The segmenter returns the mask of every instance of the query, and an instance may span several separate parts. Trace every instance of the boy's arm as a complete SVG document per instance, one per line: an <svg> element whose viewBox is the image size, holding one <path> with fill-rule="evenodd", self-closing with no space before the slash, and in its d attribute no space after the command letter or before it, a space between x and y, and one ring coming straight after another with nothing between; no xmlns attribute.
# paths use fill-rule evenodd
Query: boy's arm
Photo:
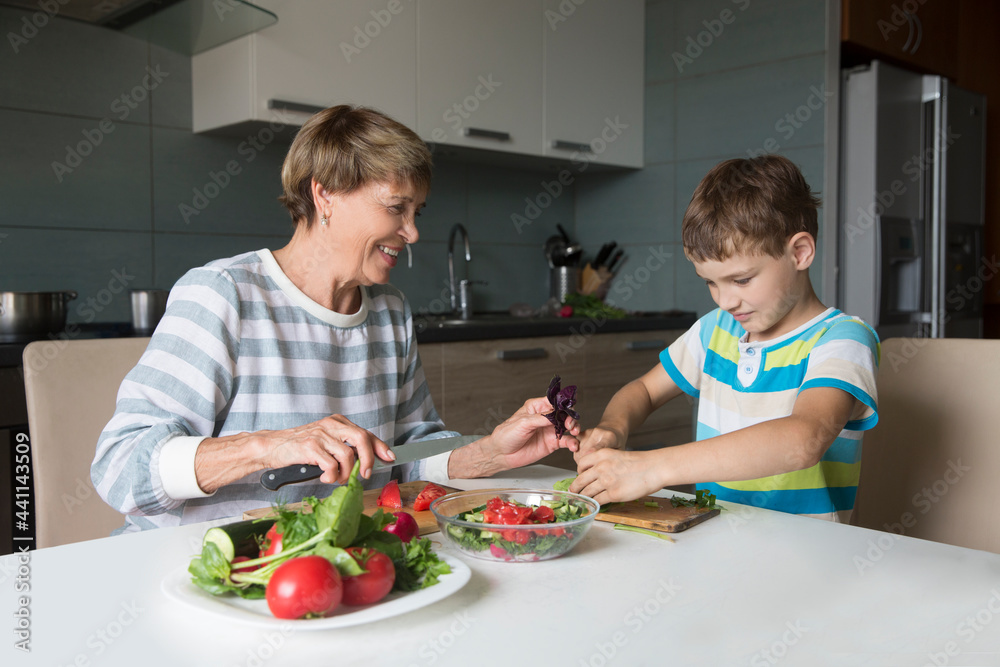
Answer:
<svg viewBox="0 0 1000 667"><path fill-rule="evenodd" d="M762 422L743 429L694 443L645 452L591 451L577 460L580 473L570 490L592 497L600 503L632 500L669 486L691 483L747 480L804 469L816 464L850 419L858 401L846 391L827 387L817 387L802 391L795 403L792 414L786 417Z"/></svg>
<svg viewBox="0 0 1000 667"><path fill-rule="evenodd" d="M639 378L627 384L614 395L606 408L598 425L584 432L580 439L580 450L574 455L578 463L586 453L605 448L622 449L630 433L647 419L651 413L682 392L660 363Z"/></svg>

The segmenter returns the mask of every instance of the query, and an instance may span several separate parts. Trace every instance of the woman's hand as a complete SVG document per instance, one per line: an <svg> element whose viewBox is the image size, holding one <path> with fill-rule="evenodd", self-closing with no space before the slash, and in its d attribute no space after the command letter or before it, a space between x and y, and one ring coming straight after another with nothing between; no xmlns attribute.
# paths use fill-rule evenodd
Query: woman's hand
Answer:
<svg viewBox="0 0 1000 667"><path fill-rule="evenodd" d="M553 425L544 415L552 412L553 408L546 397L540 397L527 400L523 406L508 419L496 427L490 437L497 454L503 458L509 469L531 464L560 448L565 448L576 453L580 445L578 438L580 431L579 422L568 416L565 422L566 432L558 439Z"/></svg>
<svg viewBox="0 0 1000 667"><path fill-rule="evenodd" d="M314 464L323 469L320 482L347 484L356 456L360 461L360 475L365 479L369 478L376 456L385 461L393 461L395 456L388 445L370 432L358 426L339 413L299 427L276 431L266 431L257 433L264 441L265 453L262 458L262 467L267 469L299 464Z"/></svg>
<svg viewBox="0 0 1000 667"><path fill-rule="evenodd" d="M578 435L580 431L578 421L568 417L565 422L566 432L558 439L552 424L544 415L554 410L545 396L527 400L520 409L505 421L496 427L490 435L453 452L449 460L449 478L467 478L487 476L501 471L532 464L562 447L574 452L579 448Z"/></svg>
<svg viewBox="0 0 1000 667"><path fill-rule="evenodd" d="M578 464L585 455L605 448L616 449L623 449L628 436L622 431L602 423L583 432L580 438L580 446L578 451L574 454L574 458Z"/></svg>
<svg viewBox="0 0 1000 667"><path fill-rule="evenodd" d="M570 491L589 496L599 503L622 502L636 499L662 489L663 485L659 480L656 466L649 452L622 451L609 448L605 448L583 454L578 461L579 474L570 487Z"/></svg>
<svg viewBox="0 0 1000 667"><path fill-rule="evenodd" d="M197 482L202 491L209 493L260 470L303 464L318 465L323 471L319 481L326 483L347 483L356 457L360 462L361 477L368 478L377 457L385 461L393 461L395 457L388 445L368 431L356 425L342 415L331 415L315 422L284 430L254 432L216 438L207 438L200 443L196 452L195 469Z"/></svg>

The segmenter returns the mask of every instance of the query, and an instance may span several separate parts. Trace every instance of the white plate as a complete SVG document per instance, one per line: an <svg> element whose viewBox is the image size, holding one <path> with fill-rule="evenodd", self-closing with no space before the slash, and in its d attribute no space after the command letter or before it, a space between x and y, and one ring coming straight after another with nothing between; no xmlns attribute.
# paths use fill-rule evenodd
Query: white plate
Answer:
<svg viewBox="0 0 1000 667"><path fill-rule="evenodd" d="M381 620L424 607L451 595L461 589L470 579L471 571L465 563L448 554L438 553L439 557L451 567L451 573L440 576L438 583L428 588L406 593L398 592L392 593L378 603L362 607L339 606L334 616L320 619L291 620L275 618L268 609L266 599L250 600L231 595L215 596L194 585L186 566L179 568L168 575L160 586L167 597L186 605L241 623L255 626L276 628L290 624L297 630L319 630L346 627Z"/></svg>

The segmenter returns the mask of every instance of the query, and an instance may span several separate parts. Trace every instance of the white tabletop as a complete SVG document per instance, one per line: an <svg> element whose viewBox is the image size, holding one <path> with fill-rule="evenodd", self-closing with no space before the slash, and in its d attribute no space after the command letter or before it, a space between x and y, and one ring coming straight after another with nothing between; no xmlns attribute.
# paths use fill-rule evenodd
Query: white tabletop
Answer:
<svg viewBox="0 0 1000 667"><path fill-rule="evenodd" d="M1000 665L1000 555L736 505L721 515L675 536L675 544L596 523L575 550L563 558L537 563L495 563L462 557L472 570L472 580L457 593L432 605L374 624L312 632L277 632L241 625L171 601L161 591L161 581L197 553L207 524L162 529L32 552L26 581L30 584L30 654L14 649L19 577L17 555L0 558L1 665L218 665L223 666L318 665L555 665L600 667L615 665ZM491 479L454 481L461 488L519 487L548 488L567 471L535 465Z"/></svg>

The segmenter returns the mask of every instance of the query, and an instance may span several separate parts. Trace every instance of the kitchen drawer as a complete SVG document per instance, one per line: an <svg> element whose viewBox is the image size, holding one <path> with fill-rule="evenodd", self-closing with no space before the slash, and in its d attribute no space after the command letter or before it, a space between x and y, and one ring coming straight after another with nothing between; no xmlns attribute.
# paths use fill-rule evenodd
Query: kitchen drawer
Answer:
<svg viewBox="0 0 1000 667"><path fill-rule="evenodd" d="M659 364L659 353L684 332L680 331L652 331L594 335L580 349L585 352L585 392L581 392L581 417L585 427L591 427L599 422L604 409L615 393L627 383L640 377ZM692 415L691 402L682 396L669 402L651 415L635 435L651 431L656 432L679 427L690 427Z"/></svg>
<svg viewBox="0 0 1000 667"><path fill-rule="evenodd" d="M438 410L447 428L467 434L486 434L520 407L527 398L543 395L553 375L560 375L564 384L578 385L577 406L584 428L596 426L611 398L621 387L644 374L658 364L660 351L682 334L683 330L657 330L649 331L583 334L423 344L419 348L430 390ZM686 396L679 396L658 410L630 437L629 446L639 448L680 444L692 440L693 402Z"/></svg>
<svg viewBox="0 0 1000 667"><path fill-rule="evenodd" d="M581 355L564 353L563 337L540 337L440 344L444 370L442 400L443 418L447 427L465 434L488 434L496 426L516 411L528 398L543 396L553 376L560 375L565 384L582 384L584 362Z"/></svg>
<svg viewBox="0 0 1000 667"><path fill-rule="evenodd" d="M442 345L427 344L418 346L418 351L430 394L434 400L435 406L440 416L444 419L443 408L443 386L444 378L443 374Z"/></svg>

